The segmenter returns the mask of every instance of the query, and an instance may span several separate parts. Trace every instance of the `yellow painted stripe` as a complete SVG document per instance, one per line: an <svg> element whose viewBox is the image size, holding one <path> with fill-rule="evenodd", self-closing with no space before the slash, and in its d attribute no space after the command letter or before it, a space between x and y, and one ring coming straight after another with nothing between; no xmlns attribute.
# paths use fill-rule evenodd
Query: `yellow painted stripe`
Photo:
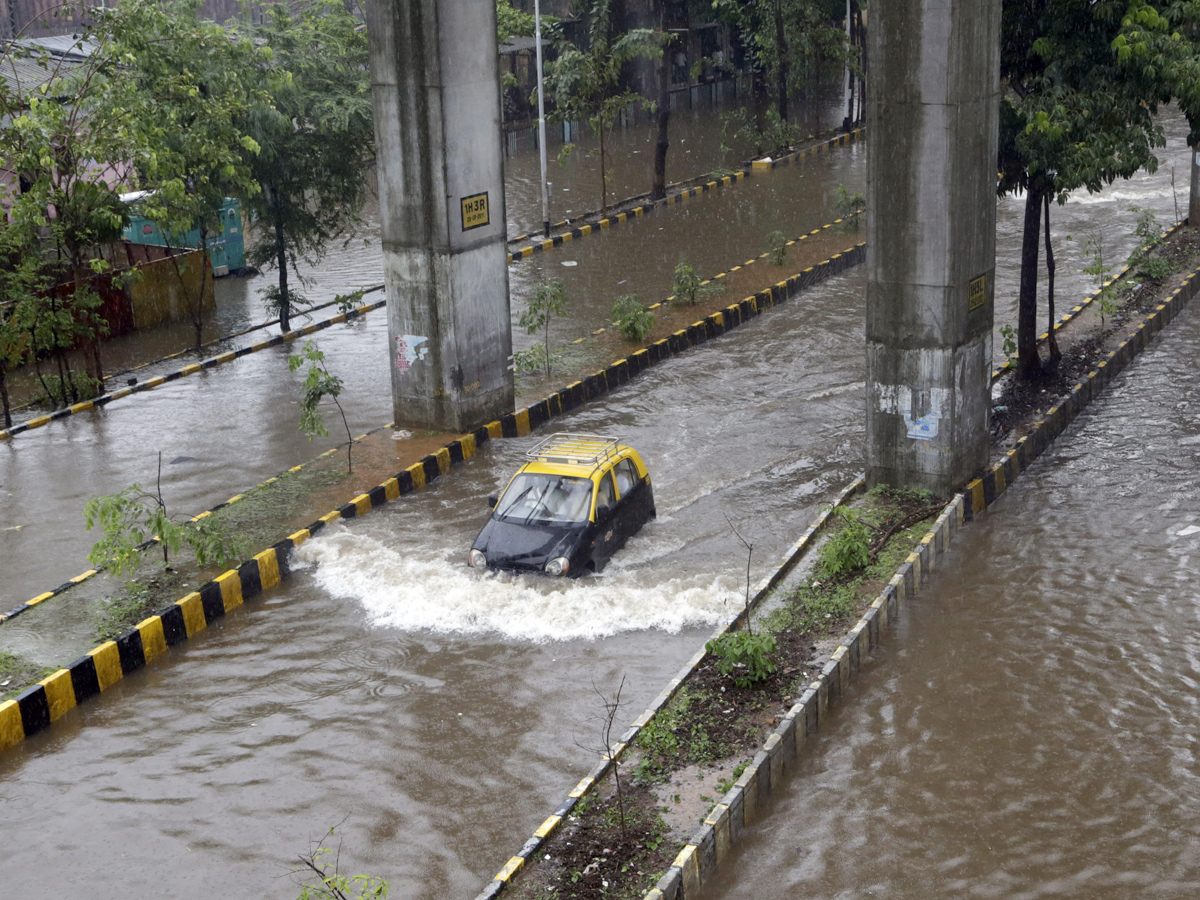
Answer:
<svg viewBox="0 0 1200 900"><path fill-rule="evenodd" d="M52 592L45 592L30 600L27 604L29 606L35 606L56 595Z"/></svg>
<svg viewBox="0 0 1200 900"><path fill-rule="evenodd" d="M302 529L288 536L291 541L292 541L294 546L298 546L302 544L311 537L311 532L307 529Z"/></svg>
<svg viewBox="0 0 1200 900"><path fill-rule="evenodd" d="M592 231L592 225L585 225L580 228L581 235L590 235Z"/></svg>
<svg viewBox="0 0 1200 900"><path fill-rule="evenodd" d="M524 866L524 858L517 856L513 856L500 872L496 875L494 880L503 881L507 882Z"/></svg>
<svg viewBox="0 0 1200 900"><path fill-rule="evenodd" d="M969 485L972 497L972 513L982 512L986 507L986 503L983 483L981 479L977 479Z"/></svg>
<svg viewBox="0 0 1200 900"><path fill-rule="evenodd" d="M200 593L192 592L175 603L181 608L184 619L186 633L189 639L207 627L206 618L204 614Z"/></svg>
<svg viewBox="0 0 1200 900"><path fill-rule="evenodd" d="M153 659L165 653L167 646L161 617L156 615L145 619L136 626L141 636L145 661L148 663Z"/></svg>
<svg viewBox="0 0 1200 900"><path fill-rule="evenodd" d="M76 698L70 673L67 669L60 669L38 683L43 685L46 695L50 721L55 721L68 711L76 706Z"/></svg>
<svg viewBox="0 0 1200 900"><path fill-rule="evenodd" d="M425 473L423 464L418 463L406 468L413 480L415 487L419 489L425 487Z"/></svg>
<svg viewBox="0 0 1200 900"><path fill-rule="evenodd" d="M15 701L10 700L0 703L0 751L5 750L21 742L25 736L19 707Z"/></svg>
<svg viewBox="0 0 1200 900"><path fill-rule="evenodd" d="M608 229L610 226L610 220L607 218L605 218L600 220L598 224L601 229L604 230Z"/></svg>
<svg viewBox="0 0 1200 900"><path fill-rule="evenodd" d="M470 459L475 455L476 449L476 444L474 434L465 434L460 438L460 442L464 459Z"/></svg>
<svg viewBox="0 0 1200 900"><path fill-rule="evenodd" d="M995 483L995 492L997 496L1004 492L1006 488L1005 475L1002 465L998 465L993 468Z"/></svg>
<svg viewBox="0 0 1200 900"><path fill-rule="evenodd" d="M104 691L120 680L124 676L120 666L118 647L114 641L108 641L87 653L93 658L100 690Z"/></svg>
<svg viewBox="0 0 1200 900"><path fill-rule="evenodd" d="M353 498L351 502L355 507L357 516L361 516L370 511L371 507L370 497L366 494L361 494Z"/></svg>
<svg viewBox="0 0 1200 900"><path fill-rule="evenodd" d="M393 477L387 480L383 485L386 499L390 501L396 500L400 496L399 487L397 479Z"/></svg>
<svg viewBox="0 0 1200 900"><path fill-rule="evenodd" d="M26 423L28 429L32 429L44 426L51 420L50 415L44 415L30 420Z"/></svg>
<svg viewBox="0 0 1200 900"><path fill-rule="evenodd" d="M590 788L593 782L591 777L584 777L569 794L568 796L574 798L582 797Z"/></svg>
<svg viewBox="0 0 1200 900"><path fill-rule="evenodd" d="M561 817L556 815L552 815L545 820L534 833L535 837L545 838L554 830L561 821Z"/></svg>
<svg viewBox="0 0 1200 900"><path fill-rule="evenodd" d="M187 376L196 372L200 371L202 365L198 364L193 364L183 367L180 371L183 376Z"/></svg>
<svg viewBox="0 0 1200 900"><path fill-rule="evenodd" d="M450 453L448 448L442 447L434 454L437 461L440 474L445 475L450 471L452 464Z"/></svg>
<svg viewBox="0 0 1200 900"><path fill-rule="evenodd" d="M94 407L94 401L89 400L71 405L70 409L73 414L89 410Z"/></svg>
<svg viewBox="0 0 1200 900"><path fill-rule="evenodd" d="M217 577L215 581L220 590L225 612L243 604L242 587L237 570L229 570Z"/></svg>
<svg viewBox="0 0 1200 900"><path fill-rule="evenodd" d="M564 243L572 241L574 238L573 232L564 232L561 236Z"/></svg>
<svg viewBox="0 0 1200 900"><path fill-rule="evenodd" d="M540 244L543 250L548 250L554 247L554 243L551 238L550 240L543 240Z"/></svg>
<svg viewBox="0 0 1200 900"><path fill-rule="evenodd" d="M530 433L530 426L528 409L522 409L515 412L515 418L518 436L524 436Z"/></svg>
<svg viewBox="0 0 1200 900"><path fill-rule="evenodd" d="M281 579L277 555L273 547L253 556L258 564L261 588L265 590L279 583Z"/></svg>
<svg viewBox="0 0 1200 900"><path fill-rule="evenodd" d="M142 384L142 389L150 389L162 385L166 379L162 376L158 376L147 381Z"/></svg>
<svg viewBox="0 0 1200 900"><path fill-rule="evenodd" d="M97 574L97 570L91 569L70 579L70 582L77 584L82 582Z"/></svg>
<svg viewBox="0 0 1200 900"><path fill-rule="evenodd" d="M532 256L533 252L533 246L527 246L521 249L521 256L526 258Z"/></svg>
<svg viewBox="0 0 1200 900"><path fill-rule="evenodd" d="M328 524L340 519L341 516L339 511L335 510L320 517L319 520Z"/></svg>
<svg viewBox="0 0 1200 900"><path fill-rule="evenodd" d="M498 439L502 437L502 424L498 421L494 421L487 424L486 428L491 439Z"/></svg>

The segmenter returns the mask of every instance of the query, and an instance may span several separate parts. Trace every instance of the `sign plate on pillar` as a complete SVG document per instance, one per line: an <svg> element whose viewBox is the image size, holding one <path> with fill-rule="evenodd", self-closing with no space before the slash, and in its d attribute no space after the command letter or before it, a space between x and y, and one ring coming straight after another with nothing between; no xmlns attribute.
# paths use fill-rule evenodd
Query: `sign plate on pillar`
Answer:
<svg viewBox="0 0 1200 900"><path fill-rule="evenodd" d="M971 280L968 285L968 311L973 311L984 305L986 298L986 275L982 275Z"/></svg>
<svg viewBox="0 0 1200 900"><path fill-rule="evenodd" d="M466 231L488 225L490 221L488 198L488 191L461 198L462 231Z"/></svg>

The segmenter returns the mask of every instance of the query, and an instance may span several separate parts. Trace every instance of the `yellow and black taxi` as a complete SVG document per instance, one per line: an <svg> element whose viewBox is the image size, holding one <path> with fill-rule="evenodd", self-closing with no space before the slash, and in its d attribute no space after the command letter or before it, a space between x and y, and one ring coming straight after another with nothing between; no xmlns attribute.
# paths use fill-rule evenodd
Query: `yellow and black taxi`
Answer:
<svg viewBox="0 0 1200 900"><path fill-rule="evenodd" d="M656 513L650 476L638 453L609 436L557 433L544 440L526 454L529 460L512 478L501 495L487 498L494 512L474 542L468 558L469 566L574 577L601 571L615 552Z"/></svg>

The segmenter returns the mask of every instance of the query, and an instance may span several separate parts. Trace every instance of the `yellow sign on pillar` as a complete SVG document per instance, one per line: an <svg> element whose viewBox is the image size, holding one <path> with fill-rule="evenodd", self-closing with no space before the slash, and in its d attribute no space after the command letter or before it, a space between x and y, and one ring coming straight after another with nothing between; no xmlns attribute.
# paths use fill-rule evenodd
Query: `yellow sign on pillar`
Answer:
<svg viewBox="0 0 1200 900"><path fill-rule="evenodd" d="M490 221L488 198L488 191L462 198L461 203L462 229L465 231L488 225Z"/></svg>
<svg viewBox="0 0 1200 900"><path fill-rule="evenodd" d="M982 275L969 282L968 289L968 310L973 311L983 305L986 300L986 275Z"/></svg>

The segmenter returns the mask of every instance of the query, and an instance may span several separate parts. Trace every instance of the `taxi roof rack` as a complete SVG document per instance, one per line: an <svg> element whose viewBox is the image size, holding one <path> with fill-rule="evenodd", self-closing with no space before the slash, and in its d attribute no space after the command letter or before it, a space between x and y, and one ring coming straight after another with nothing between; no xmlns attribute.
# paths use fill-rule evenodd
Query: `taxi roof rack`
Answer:
<svg viewBox="0 0 1200 900"><path fill-rule="evenodd" d="M614 437L588 434L570 433L555 433L539 442L536 446L526 452L527 458L545 461L558 461L574 464L589 464L598 465L611 458L616 458L619 454L618 438Z"/></svg>

